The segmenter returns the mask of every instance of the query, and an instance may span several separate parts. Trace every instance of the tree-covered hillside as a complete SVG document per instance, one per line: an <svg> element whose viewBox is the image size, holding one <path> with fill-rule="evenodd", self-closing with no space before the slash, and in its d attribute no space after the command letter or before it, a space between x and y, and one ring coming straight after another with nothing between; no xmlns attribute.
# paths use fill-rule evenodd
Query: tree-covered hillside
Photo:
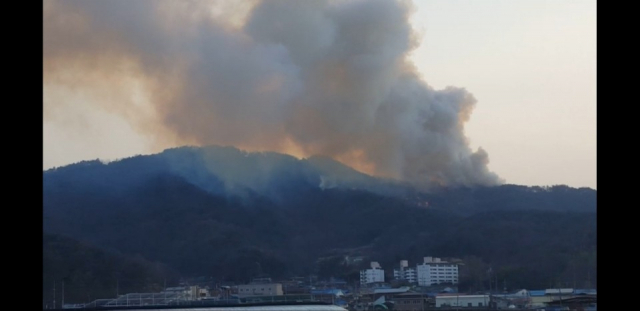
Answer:
<svg viewBox="0 0 640 311"><path fill-rule="evenodd" d="M164 265L146 260L139 255L126 255L116 251L102 249L87 243L63 236L44 233L43 238L43 304L52 306L54 298L54 285L56 306L60 307L64 295L64 303L80 303L87 302L100 298L114 298L117 293L157 291L162 290L165 283L176 284L180 275Z"/></svg>
<svg viewBox="0 0 640 311"><path fill-rule="evenodd" d="M356 281L359 266L347 266L343 261L344 256L362 256L380 262L388 272L401 259L408 259L413 266L424 256L467 258L472 262L460 284L472 290L489 284L477 274L488 265L511 287L544 288L556 283L595 283L596 221L596 191L591 189L576 189L564 186L534 187L507 185L492 187L441 189L424 193L398 182L377 179L357 172L329 159L301 160L278 154L253 154L227 148L170 150L155 155L135 157L105 164L98 161L84 162L43 172L44 231L90 241L93 245L165 264L185 276L210 276L222 281L245 282L258 275L269 274L272 278L316 274L322 277L336 276ZM59 254L72 250L60 247ZM58 269L59 264L51 264L50 269Z"/></svg>

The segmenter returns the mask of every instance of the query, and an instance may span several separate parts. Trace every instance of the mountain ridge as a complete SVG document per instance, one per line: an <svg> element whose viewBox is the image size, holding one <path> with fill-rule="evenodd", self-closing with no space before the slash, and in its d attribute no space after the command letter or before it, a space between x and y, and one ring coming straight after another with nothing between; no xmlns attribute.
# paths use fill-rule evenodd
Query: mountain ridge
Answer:
<svg viewBox="0 0 640 311"><path fill-rule="evenodd" d="M275 153L247 153L231 147L188 147L168 150L158 154L133 157L111 162L87 161L43 172L43 231L89 241L96 246L117 250L125 254L139 254L146 260L163 263L185 276L207 275L222 280L246 282L257 275L267 273L274 277L316 274L322 277L337 276L356 282L360 266L341 266L340 256L363 256L388 267L401 259L418 260L423 256L474 258L494 266L515 285L525 287L544 286L554 277L571 275L572 263L594 279L596 265L581 258L593 258L596 246L596 191L588 188L572 188L567 186L535 187L511 185L448 188L426 193L360 173L327 158L317 157L301 159ZM323 176L333 177L331 186L323 185ZM235 168L242 172L233 175Z"/></svg>
<svg viewBox="0 0 640 311"><path fill-rule="evenodd" d="M118 165L124 162L147 163L136 167L128 172L140 171L148 173L155 164L155 170L164 170L181 176L190 182L206 190L215 193L224 192L219 187L224 186L226 191L238 189L242 192L248 189L259 192L264 191L286 177L294 177L303 182L323 188L337 187L364 190L383 195L398 196L422 196L432 193L440 193L457 189L466 192L473 192L477 189L489 189L497 187L511 187L535 193L558 189L569 189L595 196L596 190L585 187L575 188L564 185L542 186L526 186L511 184L505 184L497 186L483 186L471 187L465 186L436 188L429 190L420 190L402 181L372 176L358 171L329 157L317 155L299 159L290 155L267 151L259 152L249 152L230 146L220 146L213 145L202 147L187 146L166 149L159 153L148 155L139 155L105 163L98 160L84 161L43 171L43 175L58 171L66 171L88 166L105 166ZM128 178L139 177L140 173Z"/></svg>

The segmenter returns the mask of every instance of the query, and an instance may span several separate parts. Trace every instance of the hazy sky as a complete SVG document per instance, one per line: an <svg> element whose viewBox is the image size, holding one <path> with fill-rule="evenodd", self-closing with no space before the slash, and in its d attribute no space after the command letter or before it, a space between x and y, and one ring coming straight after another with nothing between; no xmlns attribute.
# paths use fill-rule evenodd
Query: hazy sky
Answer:
<svg viewBox="0 0 640 311"><path fill-rule="evenodd" d="M413 17L414 26L423 34L422 45L415 51L414 60L427 82L436 88L452 85L466 88L479 101L465 129L472 146L481 146L489 152L490 162L489 167L510 183L526 185L542 185L565 184L575 187L596 187L596 0L489 0L485 1L465 0L417 0L417 13Z"/></svg>
<svg viewBox="0 0 640 311"><path fill-rule="evenodd" d="M466 0L416 0L411 23L421 37L420 45L412 54L412 59L426 82L437 90L450 86L464 88L478 100L470 118L463 126L472 150L482 147L489 155L489 168L508 183L526 185L545 185L566 184L570 186L596 188L596 0ZM129 122L131 116L95 103L107 100L120 100L107 85L87 90L54 84L44 84L43 157L44 169L97 158L108 160L157 152L172 145L160 145L151 137L139 134ZM116 82L120 92L128 93L135 106L148 100L133 80ZM150 113L141 105L134 111Z"/></svg>

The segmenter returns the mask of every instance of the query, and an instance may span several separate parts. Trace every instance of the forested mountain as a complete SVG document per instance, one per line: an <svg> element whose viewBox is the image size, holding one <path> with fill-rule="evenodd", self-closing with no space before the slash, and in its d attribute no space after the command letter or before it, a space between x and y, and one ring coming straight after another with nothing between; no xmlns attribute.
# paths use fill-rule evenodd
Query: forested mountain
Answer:
<svg viewBox="0 0 640 311"><path fill-rule="evenodd" d="M245 282L258 275L268 274L272 277L317 274L321 277L337 276L356 281L359 266L344 264L344 256L363 256L379 262L389 273L400 258L415 264L424 256L464 258L471 263L461 285L472 289L484 286L478 271L490 266L512 287L544 288L557 283L595 283L596 225L596 190L586 188L576 189L561 185L550 187L529 187L513 185L490 187L440 189L425 193L397 181L380 179L360 173L329 158L317 157L302 160L276 153L247 153L231 147L212 146L204 148L186 147L167 150L156 155L138 156L113 162L87 161L43 172L44 231L86 241L105 249L114 249L124 254L137 254L145 260L163 263L185 276L211 276L222 281ZM46 278L56 267L44 270Z"/></svg>

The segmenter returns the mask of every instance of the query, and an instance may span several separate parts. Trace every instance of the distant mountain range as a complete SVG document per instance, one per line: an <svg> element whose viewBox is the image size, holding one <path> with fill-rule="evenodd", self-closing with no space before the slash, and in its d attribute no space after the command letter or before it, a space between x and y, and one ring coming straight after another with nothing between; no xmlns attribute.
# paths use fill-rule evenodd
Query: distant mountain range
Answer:
<svg viewBox="0 0 640 311"><path fill-rule="evenodd" d="M513 185L449 188L423 192L399 181L378 178L364 174L329 158L320 156L302 159L271 152L245 152L232 147L178 147L153 155L136 156L108 163L87 161L49 170L43 172L43 226L45 234L81 241L86 245L161 264L183 276L209 276L222 281L244 282L258 275L277 277L317 274L321 277L337 276L356 281L359 266L348 265L342 260L346 255L366 257L379 262L389 271L398 260L407 259L415 263L424 256L457 257L493 266L514 287L547 287L549 283L570 281L586 282L595 280L596 225L596 191L588 188L573 188L562 185L547 187L532 187ZM45 269L45 279L57 279L72 273L64 269ZM474 280L470 271L461 286L482 287L484 280ZM50 285L44 284L43 295L50 293Z"/></svg>

